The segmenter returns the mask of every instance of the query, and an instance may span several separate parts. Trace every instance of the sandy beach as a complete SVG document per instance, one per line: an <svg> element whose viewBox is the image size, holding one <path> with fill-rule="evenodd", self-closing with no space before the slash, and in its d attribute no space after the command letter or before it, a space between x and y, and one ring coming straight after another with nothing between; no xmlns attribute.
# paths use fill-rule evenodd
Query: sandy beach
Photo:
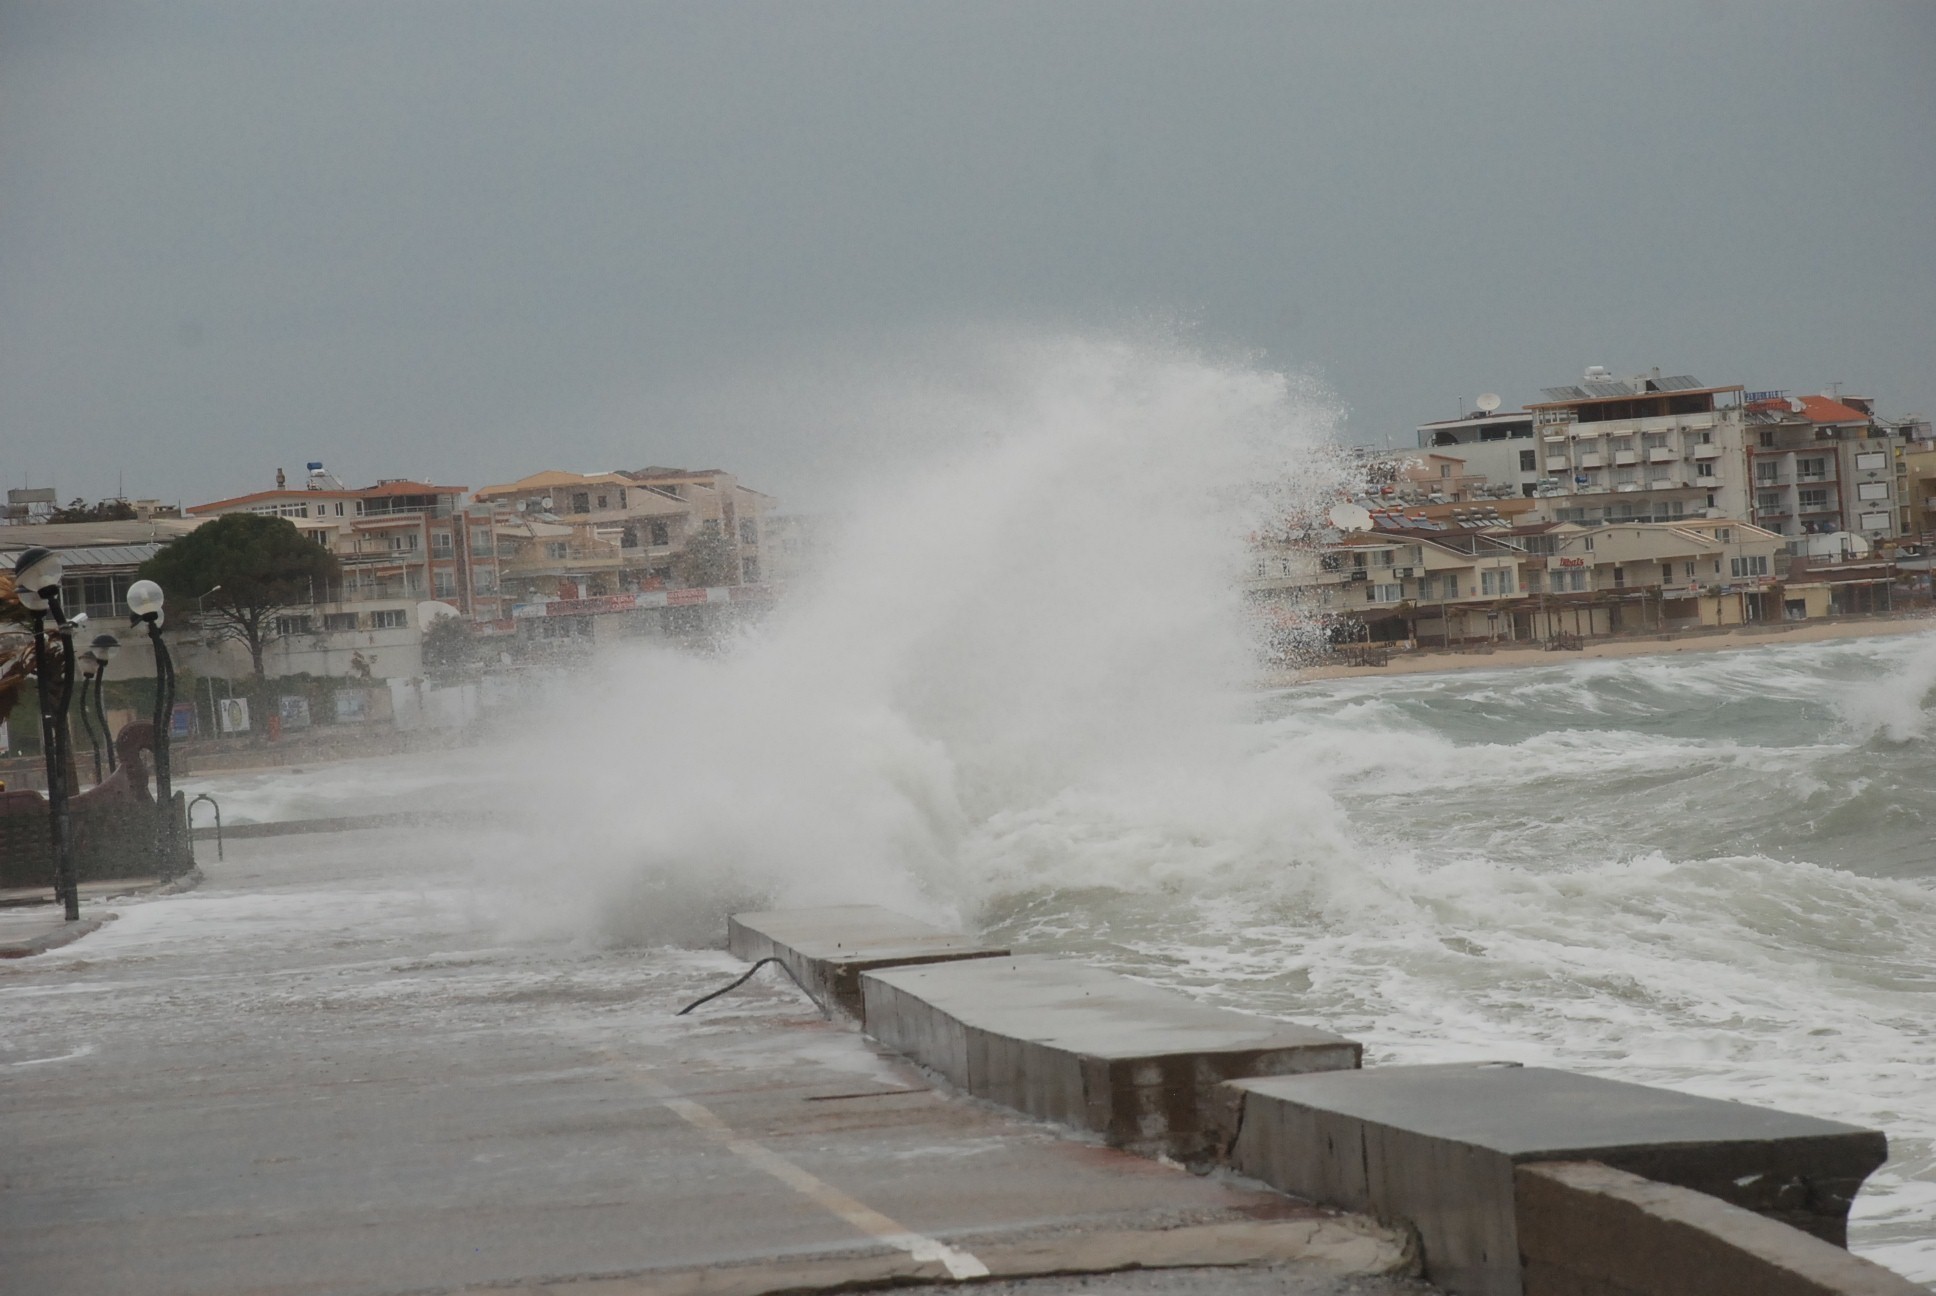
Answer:
<svg viewBox="0 0 1936 1296"><path fill-rule="evenodd" d="M1455 651L1429 650L1394 653L1387 666L1316 666L1274 673L1266 682L1269 686L1283 687L1314 680L1448 671L1501 669L1519 666L1561 664L1586 658L1610 658L1690 652L1707 652L1874 636L1919 634L1936 627L1936 614L1919 612L1885 617L1744 627L1721 631L1699 631L1668 635L1588 641L1579 651L1550 651L1537 646L1502 646L1489 651Z"/></svg>

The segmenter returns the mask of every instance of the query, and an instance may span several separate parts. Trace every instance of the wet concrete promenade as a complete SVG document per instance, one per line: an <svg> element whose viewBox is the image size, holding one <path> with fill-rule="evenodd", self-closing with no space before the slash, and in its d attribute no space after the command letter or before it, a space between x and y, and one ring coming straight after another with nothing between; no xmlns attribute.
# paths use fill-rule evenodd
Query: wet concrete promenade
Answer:
<svg viewBox="0 0 1936 1296"><path fill-rule="evenodd" d="M28 1293L390 1293L471 1290L595 1293L750 1292L988 1277L999 1291L1065 1292L1078 1280L1037 1276L1157 1265L1163 1271L1087 1282L1086 1291L1416 1292L1415 1282L1373 1275L1395 1260L1389 1234L1229 1178L1193 1176L931 1088L921 1073L815 1009L772 971L686 1019L672 1011L743 970L724 953L608 950L529 918L543 887L524 893L475 865L503 848L487 834L384 829L236 841L195 892L118 903L119 918L72 945L0 967L0 1289Z"/></svg>

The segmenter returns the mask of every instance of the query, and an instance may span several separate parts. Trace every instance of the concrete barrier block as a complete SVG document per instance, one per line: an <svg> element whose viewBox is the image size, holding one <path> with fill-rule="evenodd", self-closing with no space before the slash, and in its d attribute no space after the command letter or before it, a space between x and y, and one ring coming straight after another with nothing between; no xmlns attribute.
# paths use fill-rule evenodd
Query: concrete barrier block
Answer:
<svg viewBox="0 0 1936 1296"><path fill-rule="evenodd" d="M747 913L728 918L728 950L748 963L777 956L821 1004L861 1017L863 1009L858 977L870 969L1007 955L1008 949L986 945L970 937L941 929L875 905L853 905Z"/></svg>
<svg viewBox="0 0 1936 1296"><path fill-rule="evenodd" d="M1229 1159L1234 1168L1296 1195L1413 1224L1419 1230L1428 1277L1452 1291L1480 1296L1520 1296L1514 1165L1528 1161L1591 1160L1707 1194L1805 1231L1837 1246L1846 1244L1846 1212L1861 1182L1887 1157L1882 1134L1835 1122L1554 1070L1482 1064L1391 1068L1237 1081L1241 1104Z"/></svg>
<svg viewBox="0 0 1936 1296"><path fill-rule="evenodd" d="M1677 1296L1688 1291L1710 1296L1926 1296L1925 1289L1888 1270L1809 1234L1700 1192L1654 1181L1595 1162L1534 1162L1515 1168L1516 1218L1526 1296L1574 1296L1611 1291L1627 1296Z"/></svg>
<svg viewBox="0 0 1936 1296"><path fill-rule="evenodd" d="M1115 1145L1196 1161L1218 1151L1224 1081L1238 1077L1358 1066L1362 1046L1329 1032L1199 1004L1185 996L1079 963L1043 957L1012 957L870 971L861 980L868 1032L978 1097L1101 1134Z"/></svg>

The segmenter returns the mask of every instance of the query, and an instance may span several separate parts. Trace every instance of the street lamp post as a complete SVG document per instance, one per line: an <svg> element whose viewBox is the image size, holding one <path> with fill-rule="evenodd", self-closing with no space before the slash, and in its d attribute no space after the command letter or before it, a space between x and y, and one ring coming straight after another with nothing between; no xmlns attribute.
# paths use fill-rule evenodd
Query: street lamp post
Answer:
<svg viewBox="0 0 1936 1296"><path fill-rule="evenodd" d="M175 691L175 671L162 635L164 616L164 596L161 587L152 580L140 580L131 585L126 595L131 625L145 624L154 653L156 672L156 694L154 712L154 747L156 798L161 817L158 842L162 876L168 876L175 865L176 839L171 772L169 722L172 715Z"/></svg>
<svg viewBox="0 0 1936 1296"><path fill-rule="evenodd" d="M88 652L82 655L84 661L91 657L98 667L94 675L94 715L99 727L102 740L106 745L106 769L111 774L117 770L118 762L112 734L109 729L105 714L104 701L105 678L108 666L119 648L118 637L104 632L94 638ZM84 685L82 704L84 722L87 715ZM97 753L97 783L100 779L99 757Z"/></svg>
<svg viewBox="0 0 1936 1296"><path fill-rule="evenodd" d="M102 782L104 775L99 735L95 727L89 700L90 687L97 679L101 664L94 649L91 645L81 656L81 680L79 693L80 711L83 726L89 739L93 762L95 784Z"/></svg>
<svg viewBox="0 0 1936 1296"><path fill-rule="evenodd" d="M68 922L79 919L78 886L74 865L68 802L68 776L71 760L67 712L73 692L75 659L71 633L60 604L61 559L46 548L31 547L16 555L14 571L16 595L23 607L34 614L35 661L48 787L50 844L55 864L55 888ZM47 623L50 617L62 650L56 679L51 678Z"/></svg>

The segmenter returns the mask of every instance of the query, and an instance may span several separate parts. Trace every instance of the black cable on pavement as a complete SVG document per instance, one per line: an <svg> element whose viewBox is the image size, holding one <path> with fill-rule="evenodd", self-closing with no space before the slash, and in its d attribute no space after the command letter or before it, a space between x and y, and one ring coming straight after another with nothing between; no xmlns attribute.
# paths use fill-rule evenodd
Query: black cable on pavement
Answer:
<svg viewBox="0 0 1936 1296"><path fill-rule="evenodd" d="M696 1000L677 1011L676 1016L686 1015L696 1008L741 986L765 965L775 963L817 1008L825 1019L831 1020L831 1013L799 979L785 962L776 956L768 956L757 961L743 974L727 985Z"/></svg>

